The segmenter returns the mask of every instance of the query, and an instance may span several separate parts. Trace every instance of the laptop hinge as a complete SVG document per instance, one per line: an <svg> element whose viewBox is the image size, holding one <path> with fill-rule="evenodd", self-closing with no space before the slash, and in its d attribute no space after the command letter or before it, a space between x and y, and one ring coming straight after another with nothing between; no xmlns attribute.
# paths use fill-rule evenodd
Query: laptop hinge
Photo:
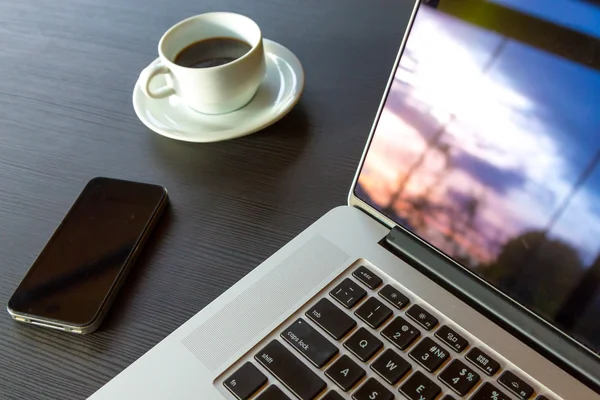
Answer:
<svg viewBox="0 0 600 400"><path fill-rule="evenodd" d="M397 252L402 252L401 249L399 241L401 234L406 235L406 233L396 226L391 229L391 231L385 236L384 240L386 245L385 247L389 250L395 250L394 252L399 251Z"/></svg>
<svg viewBox="0 0 600 400"><path fill-rule="evenodd" d="M413 261L408 264L412 264L417 261L422 261L423 251L426 247L413 238L405 231L401 228L395 226L390 231L381 241L380 244L389 251L391 252L405 261ZM421 262L419 262L419 266L412 265L420 270L424 267ZM421 256L417 256L418 253Z"/></svg>

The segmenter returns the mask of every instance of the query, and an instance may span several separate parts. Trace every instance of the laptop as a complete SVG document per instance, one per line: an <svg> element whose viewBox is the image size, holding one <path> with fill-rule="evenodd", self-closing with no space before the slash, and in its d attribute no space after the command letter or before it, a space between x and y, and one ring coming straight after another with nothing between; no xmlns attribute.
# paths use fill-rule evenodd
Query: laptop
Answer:
<svg viewBox="0 0 600 400"><path fill-rule="evenodd" d="M345 206L331 210L90 397L94 400L147 399L264 400L295 399L413 400L600 399L600 110L600 5L595 1L441 0L416 3Z"/></svg>

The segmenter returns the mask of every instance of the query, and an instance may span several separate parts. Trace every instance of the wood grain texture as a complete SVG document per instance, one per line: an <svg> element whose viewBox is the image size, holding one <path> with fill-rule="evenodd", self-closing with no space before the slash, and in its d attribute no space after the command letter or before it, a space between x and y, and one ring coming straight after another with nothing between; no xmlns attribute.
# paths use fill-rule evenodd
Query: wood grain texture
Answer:
<svg viewBox="0 0 600 400"><path fill-rule="evenodd" d="M75 336L17 324L4 311L0 317L0 399L85 399L324 213L344 202L409 16L412 0L365 1L361 0L200 0L34 0L24 1L0 0L0 301L3 308L19 282L86 182L97 175L158 183L168 187L172 204L98 333L86 336ZM238 11L258 21L266 37L281 43L295 52L305 67L306 88L300 103L285 119L259 133L224 143L195 145L167 140L147 130L136 118L131 105L132 89L140 70L156 57L156 45L163 31L187 16L214 10Z"/></svg>

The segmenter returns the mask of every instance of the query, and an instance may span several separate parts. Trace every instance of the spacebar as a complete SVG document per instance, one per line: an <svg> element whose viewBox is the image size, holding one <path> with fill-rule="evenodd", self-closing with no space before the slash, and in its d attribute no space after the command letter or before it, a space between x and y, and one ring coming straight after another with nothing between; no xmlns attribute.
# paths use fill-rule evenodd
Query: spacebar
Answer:
<svg viewBox="0 0 600 400"><path fill-rule="evenodd" d="M288 350L277 340L273 340L256 355L255 359L301 400L312 400L326 387L326 383L314 373L301 361Z"/></svg>

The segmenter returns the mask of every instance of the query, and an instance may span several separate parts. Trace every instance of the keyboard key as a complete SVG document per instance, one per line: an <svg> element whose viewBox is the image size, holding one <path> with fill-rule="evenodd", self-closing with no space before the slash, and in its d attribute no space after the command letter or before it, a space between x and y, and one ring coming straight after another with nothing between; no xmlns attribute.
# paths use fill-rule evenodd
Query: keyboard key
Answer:
<svg viewBox="0 0 600 400"><path fill-rule="evenodd" d="M356 321L342 311L330 301L324 297L309 310L306 312L306 316L309 318L336 340L340 340L342 338L351 330L356 326Z"/></svg>
<svg viewBox="0 0 600 400"><path fill-rule="evenodd" d="M448 352L431 339L426 337L413 348L409 354L411 358L412 358L425 368L429 372L435 372L449 356Z"/></svg>
<svg viewBox="0 0 600 400"><path fill-rule="evenodd" d="M347 277L346 279L333 289L330 293L330 295L346 308L352 308L366 295L366 291L362 288L356 283Z"/></svg>
<svg viewBox="0 0 600 400"><path fill-rule="evenodd" d="M446 395L441 399L444 400L455 400L455 398L450 395Z"/></svg>
<svg viewBox="0 0 600 400"><path fill-rule="evenodd" d="M398 390L411 400L432 400L436 398L441 391L441 388L434 383L421 372L417 370Z"/></svg>
<svg viewBox="0 0 600 400"><path fill-rule="evenodd" d="M335 383L345 392L349 391L357 382L365 376L365 371L346 355L343 355L337 360L325 371L325 375L331 379Z"/></svg>
<svg viewBox="0 0 600 400"><path fill-rule="evenodd" d="M536 397L536 400L550 400L549 398L543 395L538 395L540 396Z"/></svg>
<svg viewBox="0 0 600 400"><path fill-rule="evenodd" d="M373 297L371 297L364 302L354 313L372 328L376 329L392 315L392 311L386 306L377 299Z"/></svg>
<svg viewBox="0 0 600 400"><path fill-rule="evenodd" d="M359 388L352 396L352 399L357 400L391 400L395 397L391 392L386 389L383 385L373 378L369 378L364 385Z"/></svg>
<svg viewBox="0 0 600 400"><path fill-rule="evenodd" d="M281 333L281 337L289 343L295 348L312 363L319 368L326 364L332 357L338 353L337 347L332 344L322 335L305 321L300 318L284 331Z"/></svg>
<svg viewBox="0 0 600 400"><path fill-rule="evenodd" d="M463 351L469 344L469 342L455 331L444 324L435 334L436 337L449 346L455 351L459 353Z"/></svg>
<svg viewBox="0 0 600 400"><path fill-rule="evenodd" d="M529 399L533 395L534 391L533 387L532 387L523 380L510 371L506 371L498 378L498 382L504 386L510 391L520 398L525 399Z"/></svg>
<svg viewBox="0 0 600 400"><path fill-rule="evenodd" d="M405 350L416 338L420 336L420 332L404 319L400 317L397 317L388 325L383 330L380 334L401 350Z"/></svg>
<svg viewBox="0 0 600 400"><path fill-rule="evenodd" d="M365 267L361 266L351 274L371 289L374 290L382 284L382 279L378 276Z"/></svg>
<svg viewBox="0 0 600 400"><path fill-rule="evenodd" d="M486 374L490 376L494 375L500 368L500 364L478 348L472 348L465 357L468 360L481 370Z"/></svg>
<svg viewBox="0 0 600 400"><path fill-rule="evenodd" d="M485 383L469 400L511 400L508 396L502 392L493 385L489 383Z"/></svg>
<svg viewBox="0 0 600 400"><path fill-rule="evenodd" d="M333 391L329 391L321 400L344 400L342 396L336 392L332 390Z"/></svg>
<svg viewBox="0 0 600 400"><path fill-rule="evenodd" d="M403 294L399 291L390 285L386 285L379 291L379 295L385 299L391 304L398 309L403 309L410 302L408 298Z"/></svg>
<svg viewBox="0 0 600 400"><path fill-rule="evenodd" d="M224 381L224 385L237 399L244 400L248 399L250 397L267 382L266 376L262 373L250 362L246 362L240 368Z"/></svg>
<svg viewBox="0 0 600 400"><path fill-rule="evenodd" d="M290 398L281 391L277 386L272 385L268 388L257 397L256 400L290 400Z"/></svg>
<svg viewBox="0 0 600 400"><path fill-rule="evenodd" d="M464 396L480 381L480 376L459 360L455 360L437 377L460 396Z"/></svg>
<svg viewBox="0 0 600 400"><path fill-rule="evenodd" d="M254 358L262 365L285 386L301 400L312 400L321 392L325 389L326 383L312 371L301 361L281 344L276 340L271 340Z"/></svg>
<svg viewBox="0 0 600 400"><path fill-rule="evenodd" d="M410 309L406 311L406 314L427 330L431 330L437 325L438 321L433 315L424 309L420 306L415 304Z"/></svg>
<svg viewBox="0 0 600 400"><path fill-rule="evenodd" d="M364 328L360 328L344 343L344 347L349 350L358 357L361 361L366 362L383 346L383 343L368 331Z"/></svg>
<svg viewBox="0 0 600 400"><path fill-rule="evenodd" d="M410 371L411 367L410 363L405 360L399 355L391 349L387 349L383 353L370 367L381 376L387 382L392 385L396 384L403 376Z"/></svg>

